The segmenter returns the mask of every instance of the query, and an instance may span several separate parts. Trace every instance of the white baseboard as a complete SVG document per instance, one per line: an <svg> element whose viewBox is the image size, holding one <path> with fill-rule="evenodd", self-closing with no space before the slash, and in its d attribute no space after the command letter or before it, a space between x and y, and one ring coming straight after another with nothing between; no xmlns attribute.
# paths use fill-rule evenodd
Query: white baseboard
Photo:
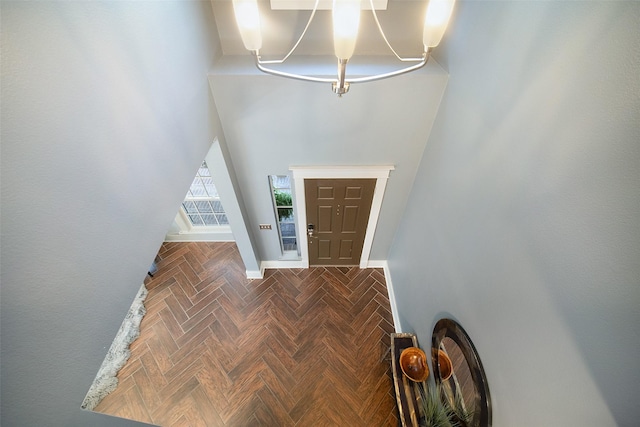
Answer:
<svg viewBox="0 0 640 427"><path fill-rule="evenodd" d="M235 240L233 234L230 232L184 232L186 233L174 234L168 234L164 237L166 242L234 242Z"/></svg>
<svg viewBox="0 0 640 427"><path fill-rule="evenodd" d="M387 261L385 260L372 260L368 262L368 268L382 268L384 272L385 280L388 293L389 300L396 333L401 332L400 322L398 312L393 285Z"/></svg>
<svg viewBox="0 0 640 427"><path fill-rule="evenodd" d="M266 269L276 269L299 268L308 268L308 264L298 259L291 260L286 260L264 261L260 262L260 271L251 271L247 270L246 273L248 279L260 279L264 278L264 273Z"/></svg>
<svg viewBox="0 0 640 427"><path fill-rule="evenodd" d="M386 269L387 267L387 261L385 260L368 260L365 267L363 268L381 268Z"/></svg>
<svg viewBox="0 0 640 427"><path fill-rule="evenodd" d="M263 270L246 270L246 275L247 279L262 279L263 277Z"/></svg>
<svg viewBox="0 0 640 427"><path fill-rule="evenodd" d="M309 268L308 263L302 260L276 260L272 261L261 261L261 270L263 271L266 269L277 269L300 268Z"/></svg>

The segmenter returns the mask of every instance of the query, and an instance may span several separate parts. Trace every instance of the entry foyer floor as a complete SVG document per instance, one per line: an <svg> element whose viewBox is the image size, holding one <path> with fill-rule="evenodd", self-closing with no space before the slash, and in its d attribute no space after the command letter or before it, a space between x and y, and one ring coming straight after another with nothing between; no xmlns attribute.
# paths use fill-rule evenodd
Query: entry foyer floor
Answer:
<svg viewBox="0 0 640 427"><path fill-rule="evenodd" d="M383 272L377 269L325 268L267 270L263 280L248 280L236 246L232 243L164 243L159 253L158 271L146 285L150 292L145 302L147 313L141 324L141 335L131 346L132 356L118 375L119 387L101 402L95 411L163 426L398 426L398 421L389 360L390 335L393 325Z"/></svg>

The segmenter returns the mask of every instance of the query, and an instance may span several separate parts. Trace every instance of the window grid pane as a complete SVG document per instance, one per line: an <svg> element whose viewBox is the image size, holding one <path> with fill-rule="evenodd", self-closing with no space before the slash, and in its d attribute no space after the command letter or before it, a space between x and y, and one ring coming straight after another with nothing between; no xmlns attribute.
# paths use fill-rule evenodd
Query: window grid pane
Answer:
<svg viewBox="0 0 640 427"><path fill-rule="evenodd" d="M209 226L213 226L218 225L218 224L214 215L212 214L201 214L204 225Z"/></svg>
<svg viewBox="0 0 640 427"><path fill-rule="evenodd" d="M189 215L189 217L193 225L202 225L203 223L202 219L199 214L198 216L197 214L195 215Z"/></svg>

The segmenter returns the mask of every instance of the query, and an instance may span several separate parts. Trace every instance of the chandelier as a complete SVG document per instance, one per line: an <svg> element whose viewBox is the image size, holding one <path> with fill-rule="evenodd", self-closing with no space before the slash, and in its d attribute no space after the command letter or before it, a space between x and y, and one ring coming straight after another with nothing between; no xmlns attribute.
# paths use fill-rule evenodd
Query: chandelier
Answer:
<svg viewBox="0 0 640 427"><path fill-rule="evenodd" d="M333 0L332 14L334 51L338 61L337 77L332 79L292 73L271 68L272 64L283 64L296 49L304 37L318 9L319 0L316 0L307 23L299 38L288 53L282 59L272 60L265 60L261 57L262 39L260 24L260 17L257 0L233 0L234 14L244 46L254 55L255 63L260 71L273 75L311 82L331 83L333 92L341 96L348 92L351 83L363 83L392 77L420 69L427 63L432 48L438 45L444 33L452 11L455 0L429 0L424 20L423 37L424 50L420 56L409 58L399 56L389 42L378 19L373 0ZM388 47L400 62L411 64L400 69L380 74L349 79L346 75L347 64L354 53L363 2L368 2L379 32Z"/></svg>

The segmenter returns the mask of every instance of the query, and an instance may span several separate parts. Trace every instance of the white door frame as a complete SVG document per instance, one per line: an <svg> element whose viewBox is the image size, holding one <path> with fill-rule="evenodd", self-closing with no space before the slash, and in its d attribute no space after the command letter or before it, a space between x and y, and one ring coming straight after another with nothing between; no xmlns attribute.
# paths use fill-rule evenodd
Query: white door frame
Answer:
<svg viewBox="0 0 640 427"><path fill-rule="evenodd" d="M372 203L368 224L366 230L359 268L368 268L369 257L382 204L383 197L390 171L394 170L394 166L386 165L384 166L295 166L289 167L293 175L296 212L301 263L300 267L309 268L309 256L308 251L305 188L304 179L376 179L376 183Z"/></svg>

